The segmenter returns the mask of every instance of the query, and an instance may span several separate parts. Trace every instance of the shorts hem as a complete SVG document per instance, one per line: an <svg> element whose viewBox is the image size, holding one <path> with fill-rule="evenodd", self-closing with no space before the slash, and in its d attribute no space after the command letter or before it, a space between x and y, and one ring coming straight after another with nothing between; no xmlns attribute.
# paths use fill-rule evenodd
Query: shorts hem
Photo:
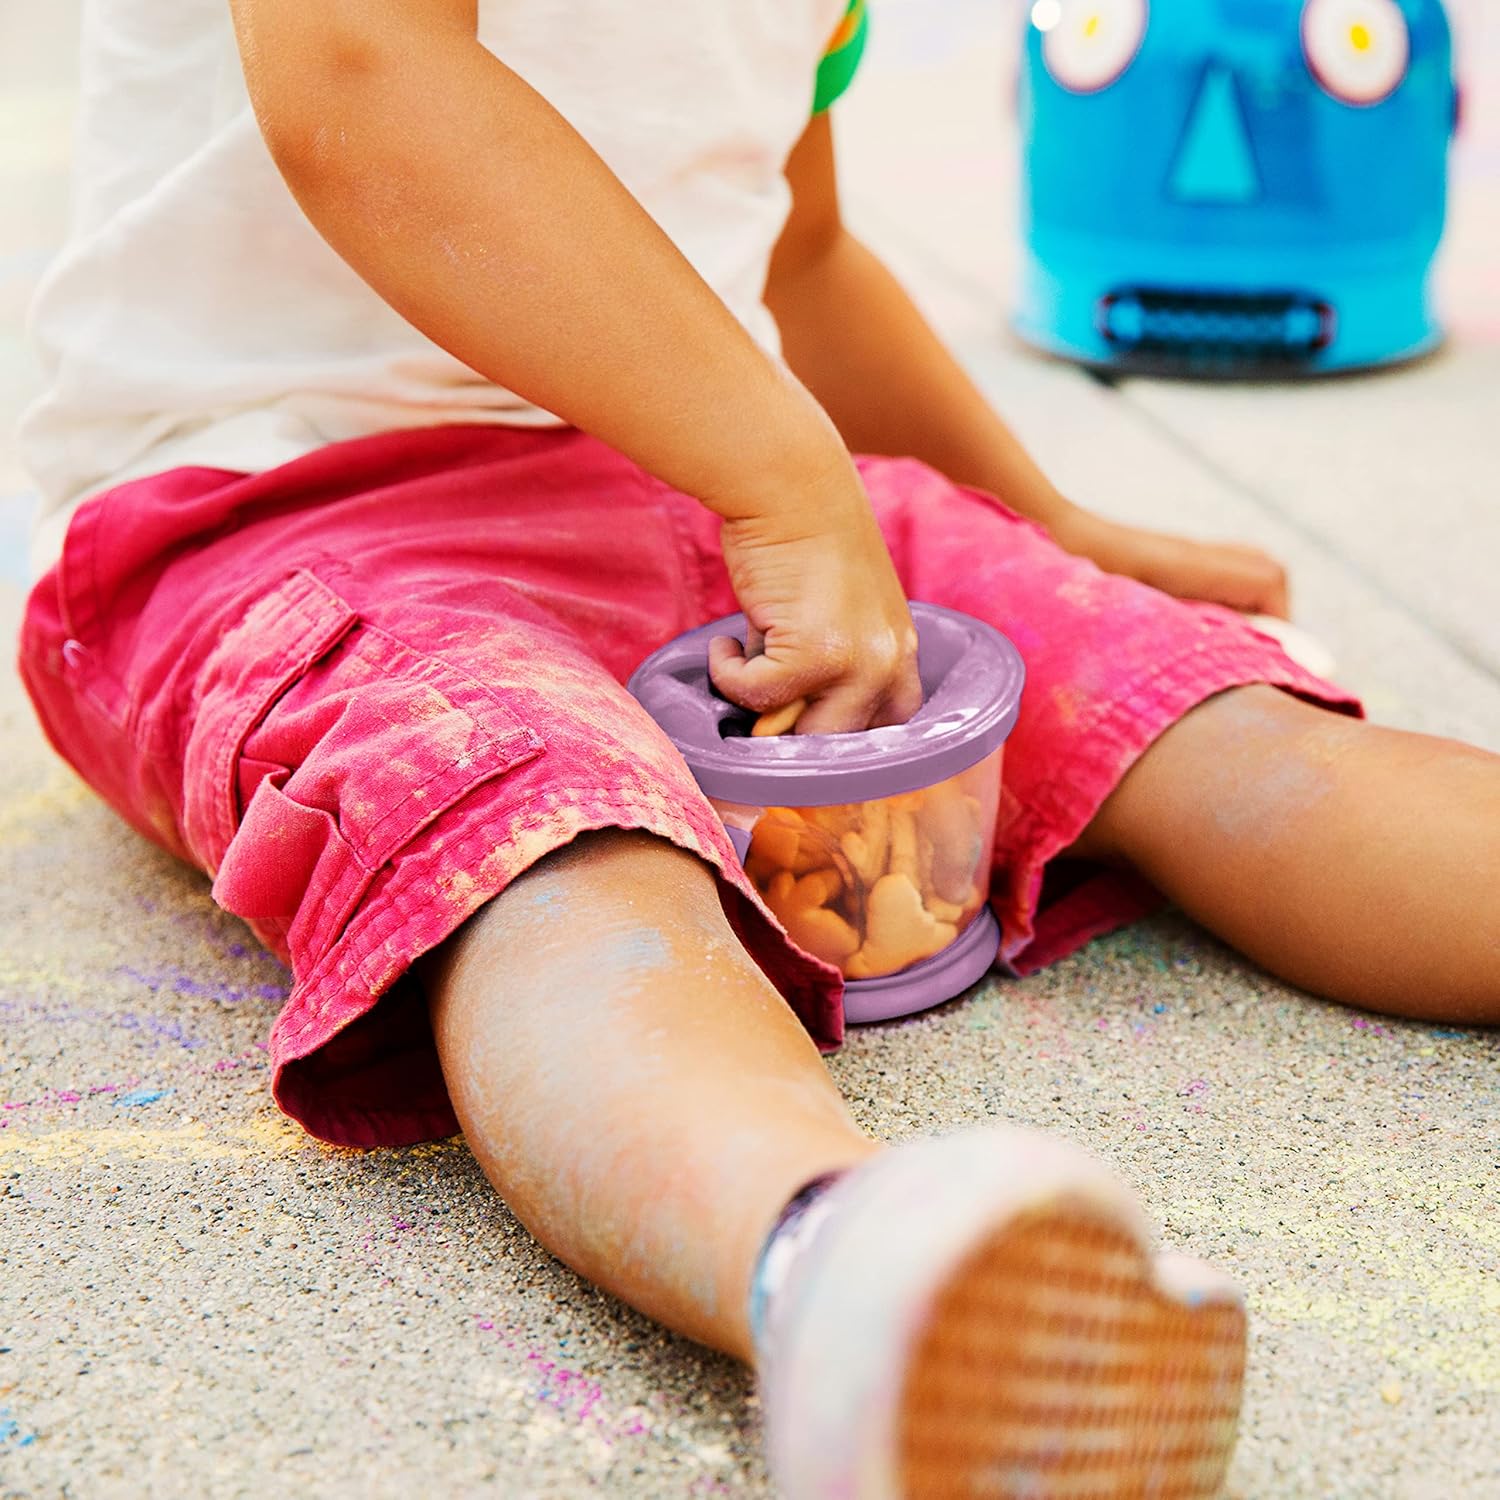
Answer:
<svg viewBox="0 0 1500 1500"><path fill-rule="evenodd" d="M295 986L271 1033L272 1090L280 1107L313 1135L339 1145L398 1145L453 1135L459 1127L450 1105L406 1099L387 1112L339 1103L336 1087L299 1088L296 1067L373 1009L418 959L438 946L535 862L585 833L612 828L650 833L701 858L713 869L731 925L751 955L824 1051L842 1042L842 979L837 971L795 948L761 902L737 863L721 827L709 828L657 806L607 794L574 795L541 813L516 814L478 789L423 832L415 848L393 857L388 878L367 895L339 938Z"/></svg>
<svg viewBox="0 0 1500 1500"><path fill-rule="evenodd" d="M1092 724L1080 727L1072 738L1074 753L1055 762L1048 780L1005 837L1005 844L1025 853L1024 861L1001 876L1009 883L1008 900L992 902L1003 927L1002 957L1017 973L1029 974L1069 956L1084 944L1167 905L1165 898L1135 872L1103 870L1045 909L1039 907L1046 867L1081 836L1127 773L1161 735L1208 699L1239 687L1269 685L1329 710L1363 717L1359 699L1299 666L1267 639L1263 650L1254 638L1222 641L1207 650L1199 643L1131 683Z"/></svg>

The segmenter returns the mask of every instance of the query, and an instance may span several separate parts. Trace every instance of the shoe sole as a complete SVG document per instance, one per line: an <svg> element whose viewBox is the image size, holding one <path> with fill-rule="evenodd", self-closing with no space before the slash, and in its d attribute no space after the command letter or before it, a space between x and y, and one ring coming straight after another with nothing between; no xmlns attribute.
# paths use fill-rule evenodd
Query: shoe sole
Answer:
<svg viewBox="0 0 1500 1500"><path fill-rule="evenodd" d="M1231 1286L1208 1268L1180 1257L1153 1263L1137 1238L1096 1202L1065 1198L1021 1210L984 1238L940 1283L910 1347L895 1416L900 1493L912 1500L1202 1500L1220 1493L1234 1440L1245 1364L1245 1315Z"/></svg>

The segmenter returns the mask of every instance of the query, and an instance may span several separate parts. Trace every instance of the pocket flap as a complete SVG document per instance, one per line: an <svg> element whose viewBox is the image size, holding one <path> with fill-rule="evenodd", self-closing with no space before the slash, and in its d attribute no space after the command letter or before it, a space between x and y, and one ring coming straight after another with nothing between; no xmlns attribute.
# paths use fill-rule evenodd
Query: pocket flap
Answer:
<svg viewBox="0 0 1500 1500"><path fill-rule="evenodd" d="M214 875L237 828L238 811L233 768L246 738L288 686L337 645L358 621L358 615L342 598L307 569L298 569L273 589L254 598L237 624L226 631L199 674L192 713L205 731L189 735L184 761L184 783L204 791L188 798L184 813L184 832L191 855Z"/></svg>

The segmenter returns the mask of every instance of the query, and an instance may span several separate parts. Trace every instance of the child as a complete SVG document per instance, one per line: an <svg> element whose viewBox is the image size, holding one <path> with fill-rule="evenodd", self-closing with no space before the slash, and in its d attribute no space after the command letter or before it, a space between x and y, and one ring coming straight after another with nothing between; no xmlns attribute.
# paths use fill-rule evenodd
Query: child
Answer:
<svg viewBox="0 0 1500 1500"><path fill-rule="evenodd" d="M764 649L716 646L714 681L755 711L807 699L801 732L851 731L909 716L919 698L907 596L988 618L1021 645L1031 681L1009 752L993 894L1011 965L1033 969L1147 906L1146 881L1255 959L1305 987L1373 1008L1474 1024L1500 1014L1500 759L1362 724L1349 697L1297 667L1228 608L1285 611L1281 573L1259 553L1158 538L1095 520L1054 493L876 261L840 225L827 111L863 45L863 0L618 7L601 0L233 0L229 8L104 0L91 11L76 232L38 299L35 326L51 379L23 434L47 504L22 646L24 676L53 744L140 831L213 875L215 896L292 965L295 986L271 1036L277 1101L314 1134L349 1145L403 1144L461 1129L519 1219L578 1271L681 1331L757 1364L775 1476L786 1495L1210 1495L1224 1472L1239 1392L1244 1319L1229 1285L1194 1261L1150 1258L1129 1196L1071 1147L1002 1129L888 1150L858 1133L816 1055L841 1034L838 976L792 947L755 897L680 760L619 684L648 651L687 627L743 606ZM1094 872L1044 902L1044 875L1064 855Z"/></svg>

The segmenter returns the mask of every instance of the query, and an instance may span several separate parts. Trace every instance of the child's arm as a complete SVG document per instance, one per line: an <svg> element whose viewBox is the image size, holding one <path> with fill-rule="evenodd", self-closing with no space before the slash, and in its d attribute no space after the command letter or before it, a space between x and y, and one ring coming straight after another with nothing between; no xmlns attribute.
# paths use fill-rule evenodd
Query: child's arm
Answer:
<svg viewBox="0 0 1500 1500"><path fill-rule="evenodd" d="M765 655L749 662L721 651L714 670L721 689L757 711L805 697L813 704L797 726L805 730L853 728L908 715L921 699L915 673L915 635L896 576L847 451L815 399L760 349L589 146L551 106L477 41L476 0L231 0L243 64L256 116L278 167L315 228L380 295L420 330L474 369L598 437L725 517L725 553L740 602L765 639Z"/></svg>
<svg viewBox="0 0 1500 1500"><path fill-rule="evenodd" d="M1286 613L1286 581L1278 563L1252 548L1192 542L1110 523L1069 502L1051 485L928 325L922 315L880 261L844 228L839 211L832 132L825 114L815 118L787 164L795 204L773 261L766 299L781 328L788 362L834 419L851 450L917 456L957 481L985 488L1048 528L1060 544L1114 571L1134 576L1176 595L1207 598L1242 609Z"/></svg>

